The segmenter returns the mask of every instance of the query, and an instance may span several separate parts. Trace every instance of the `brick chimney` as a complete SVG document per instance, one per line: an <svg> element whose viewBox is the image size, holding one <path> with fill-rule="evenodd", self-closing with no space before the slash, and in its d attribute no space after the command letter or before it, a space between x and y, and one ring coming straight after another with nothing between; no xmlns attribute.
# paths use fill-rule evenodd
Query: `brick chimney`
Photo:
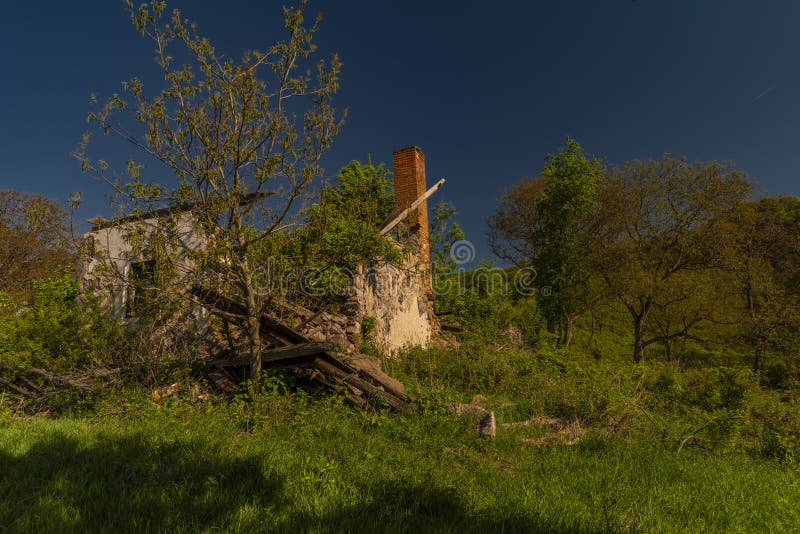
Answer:
<svg viewBox="0 0 800 534"><path fill-rule="evenodd" d="M394 151L393 155L394 171L395 201L397 209L404 209L408 207L427 191L424 155L420 148L413 146ZM428 272L430 263L429 228L427 202L423 202L406 220L412 236L416 242L413 248L417 250L421 266Z"/></svg>

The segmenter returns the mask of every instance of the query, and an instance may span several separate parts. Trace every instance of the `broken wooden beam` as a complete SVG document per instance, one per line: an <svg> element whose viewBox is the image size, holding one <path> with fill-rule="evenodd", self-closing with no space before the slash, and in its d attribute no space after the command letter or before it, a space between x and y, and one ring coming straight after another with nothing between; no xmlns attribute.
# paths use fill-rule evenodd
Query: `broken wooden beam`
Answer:
<svg viewBox="0 0 800 534"><path fill-rule="evenodd" d="M333 345L329 343L307 342L269 350L262 353L262 363L277 362L315 355L333 350Z"/></svg>
<svg viewBox="0 0 800 534"><path fill-rule="evenodd" d="M247 310L243 305L213 290L194 285L189 292L198 299L201 304L213 311L222 312L223 314L236 316L243 319L247 317ZM264 334L273 344L286 345L308 342L307 339L292 329L267 316L262 314L259 318Z"/></svg>
<svg viewBox="0 0 800 534"><path fill-rule="evenodd" d="M290 364L305 357L316 355L333 349L333 345L329 343L308 342L294 345L289 345L269 350L262 351L262 361L263 365L285 363ZM212 360L210 363L217 367L240 367L249 366L251 359L248 355L230 358Z"/></svg>
<svg viewBox="0 0 800 534"><path fill-rule="evenodd" d="M445 179L441 179L416 200L407 208L402 211L395 217L384 224L379 231L379 235L385 235L406 218L412 212L431 196L445 183Z"/></svg>
<svg viewBox="0 0 800 534"><path fill-rule="evenodd" d="M265 368L294 368L313 367L312 379L331 389L336 388L338 384L346 385L351 391L351 404L364 407L369 397L381 399L393 409L403 411L416 409L416 405L405 395L403 385L381 371L379 361L358 361L358 356L347 362L333 350L333 346L328 343L313 343L294 329L267 315L261 315L259 319L263 336L271 340L275 348L262 352L262 363ZM244 306L215 291L196 285L189 290L204 306L223 315L245 317L246 311ZM233 358L212 360L210 364L222 370L227 367L249 367L250 359L246 356ZM221 376L217 371L208 374L215 383ZM363 402L355 400L362 397ZM368 358L360 355L362 359Z"/></svg>
<svg viewBox="0 0 800 534"><path fill-rule="evenodd" d="M375 385L370 383L358 375L357 371L349 373L335 365L335 363L323 358L317 358L313 365L343 383L354 386L362 391L370 397L374 397L382 399L391 407L399 411L403 411L414 409L414 405L406 398L402 398Z"/></svg>
<svg viewBox="0 0 800 534"><path fill-rule="evenodd" d="M39 376L53 383L70 385L72 387L86 391L91 391L95 390L91 386L65 376L59 375L37 368L32 367L25 370L25 372Z"/></svg>
<svg viewBox="0 0 800 534"><path fill-rule="evenodd" d="M0 385L13 392L19 395L29 398L36 398L36 395L26 390L19 387L14 384L0 379Z"/></svg>

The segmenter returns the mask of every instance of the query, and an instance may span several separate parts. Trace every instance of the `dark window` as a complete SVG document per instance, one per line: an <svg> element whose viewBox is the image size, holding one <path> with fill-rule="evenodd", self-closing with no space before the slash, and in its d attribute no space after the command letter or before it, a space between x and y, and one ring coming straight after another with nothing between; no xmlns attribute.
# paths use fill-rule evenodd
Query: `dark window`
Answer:
<svg viewBox="0 0 800 534"><path fill-rule="evenodd" d="M128 283L128 290L126 306L126 317L138 317L144 315L152 301L156 291L155 284L155 261L148 261L136 262L131 264Z"/></svg>

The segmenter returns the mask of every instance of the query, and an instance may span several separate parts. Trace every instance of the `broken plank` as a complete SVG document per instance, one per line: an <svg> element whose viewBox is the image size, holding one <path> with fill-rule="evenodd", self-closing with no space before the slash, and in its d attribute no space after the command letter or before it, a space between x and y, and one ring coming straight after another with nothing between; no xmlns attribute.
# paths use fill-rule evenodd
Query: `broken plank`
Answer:
<svg viewBox="0 0 800 534"><path fill-rule="evenodd" d="M28 398L36 398L36 396L30 392L23 389L9 382L3 381L5 380L0 380L0 385L8 389L13 392Z"/></svg>
<svg viewBox="0 0 800 534"><path fill-rule="evenodd" d="M418 207L431 196L445 183L445 179L441 179L408 207L405 209L398 215L383 225L379 232L380 235L384 235L389 232L402 221L414 210Z"/></svg>
<svg viewBox="0 0 800 534"><path fill-rule="evenodd" d="M311 356L332 350L333 346L329 343L308 342L299 344L280 347L262 352L262 363L265 365L277 363L284 363L291 364L293 359L299 362L304 357ZM217 367L240 367L249 365L251 360L249 356L242 356L238 357L212 360L210 363Z"/></svg>
<svg viewBox="0 0 800 534"><path fill-rule="evenodd" d="M343 356L343 361L356 370L362 378L366 377L371 381L379 384L387 391L389 391L400 397L404 397L405 393L405 388L402 383L383 372L381 368L380 359L375 357L359 354Z"/></svg>
<svg viewBox="0 0 800 534"><path fill-rule="evenodd" d="M262 352L262 362L276 362L294 359L318 354L333 350L333 345L330 343L309 342L277 348Z"/></svg>
<svg viewBox="0 0 800 534"><path fill-rule="evenodd" d="M30 367L25 372L39 376L54 383L61 384L65 384L86 391L94 391L91 386L65 376L58 375L38 368Z"/></svg>
<svg viewBox="0 0 800 534"><path fill-rule="evenodd" d="M243 318L247 318L247 310L243 305L213 290L204 288L196 285L189 290L204 306L225 314L237 316ZM309 341L297 332L273 319L262 314L259 318L262 329L266 331L262 334L267 337L275 344L284 345L304 343Z"/></svg>
<svg viewBox="0 0 800 534"><path fill-rule="evenodd" d="M350 373L324 358L317 358L314 363L315 367L344 383L355 387L365 392L367 395L380 398L387 402L391 407L397 410L402 411L413 409L413 405L407 400L384 390L359 377L358 373L354 368Z"/></svg>

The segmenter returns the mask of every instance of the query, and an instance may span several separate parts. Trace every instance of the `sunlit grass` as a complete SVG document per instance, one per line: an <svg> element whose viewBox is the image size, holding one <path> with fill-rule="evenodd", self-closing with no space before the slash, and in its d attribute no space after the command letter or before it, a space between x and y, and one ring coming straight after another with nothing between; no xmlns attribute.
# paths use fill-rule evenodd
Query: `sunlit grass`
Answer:
<svg viewBox="0 0 800 534"><path fill-rule="evenodd" d="M89 419L7 420L0 427L0 528L14 532L144 531L407 532L699 531L793 531L800 523L800 480L795 470L773 461L760 461L744 455L673 449L667 445L625 438L589 437L574 447L530 447L522 439L529 431L521 427L502 431L494 442L476 438L471 423L436 413L384 416L359 412L327 400L270 396L253 403L270 418L254 419L242 405L219 406L213 410L200 410L184 404L160 407L138 402L139 416L105 413Z"/></svg>

